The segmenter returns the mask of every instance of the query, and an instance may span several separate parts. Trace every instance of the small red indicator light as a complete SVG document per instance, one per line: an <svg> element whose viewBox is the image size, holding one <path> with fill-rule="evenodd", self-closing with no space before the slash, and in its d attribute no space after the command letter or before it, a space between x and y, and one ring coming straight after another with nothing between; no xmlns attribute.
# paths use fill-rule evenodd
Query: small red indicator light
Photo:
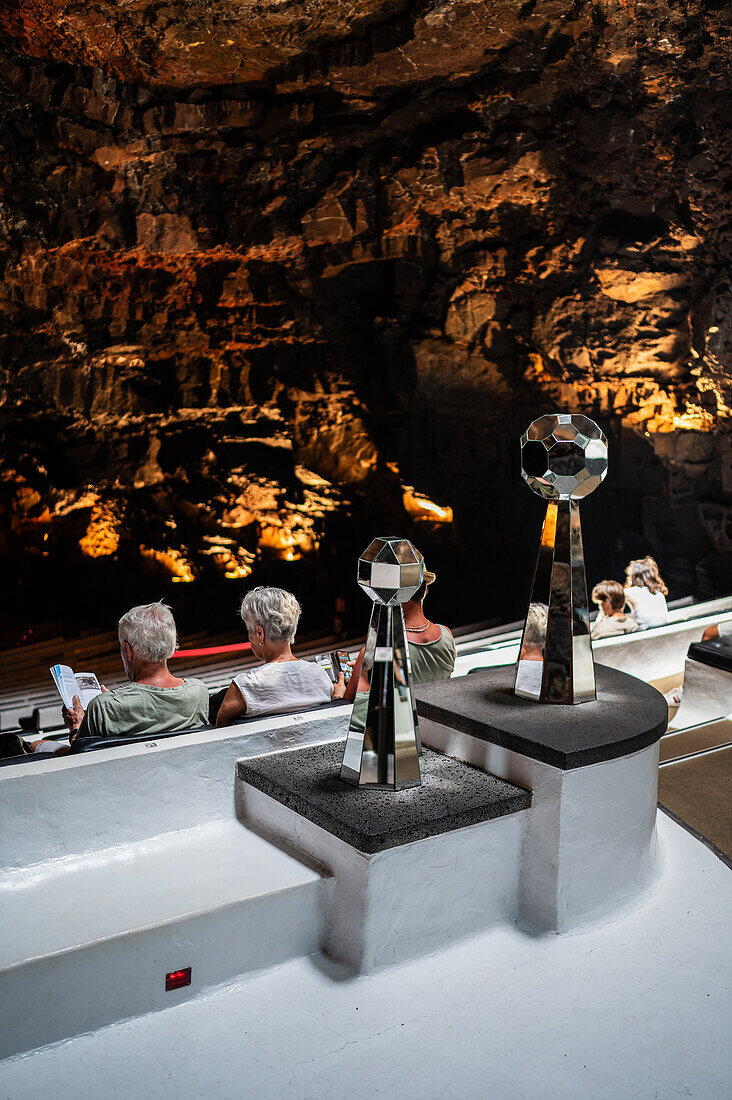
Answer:
<svg viewBox="0 0 732 1100"><path fill-rule="evenodd" d="M165 987L166 991L169 991L191 985L191 966L183 969L177 970L166 974Z"/></svg>

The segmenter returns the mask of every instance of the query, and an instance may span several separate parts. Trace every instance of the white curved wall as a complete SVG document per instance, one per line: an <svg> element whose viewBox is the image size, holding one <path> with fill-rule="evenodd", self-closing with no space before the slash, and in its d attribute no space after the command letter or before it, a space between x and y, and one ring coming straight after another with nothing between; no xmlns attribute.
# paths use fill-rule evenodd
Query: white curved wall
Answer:
<svg viewBox="0 0 732 1100"><path fill-rule="evenodd" d="M534 933L575 929L639 898L652 882L659 863L655 828L659 743L631 755L603 763L564 771L422 718L420 727L424 744L532 790L532 806L526 815L521 851L517 918L521 927Z"/></svg>
<svg viewBox="0 0 732 1100"><path fill-rule="evenodd" d="M345 738L349 717L347 707L266 718L223 729L114 747L75 756L36 760L0 770L0 886L5 875L23 875L36 864L81 857L169 833L234 818L234 767L238 759Z"/></svg>

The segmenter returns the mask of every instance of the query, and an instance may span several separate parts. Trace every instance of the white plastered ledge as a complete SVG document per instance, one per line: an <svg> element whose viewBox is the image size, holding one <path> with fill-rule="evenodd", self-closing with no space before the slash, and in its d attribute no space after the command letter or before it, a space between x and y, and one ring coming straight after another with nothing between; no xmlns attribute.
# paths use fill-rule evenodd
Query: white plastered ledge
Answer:
<svg viewBox="0 0 732 1100"><path fill-rule="evenodd" d="M53 1097L62 1100L243 1100L335 1100L386 1097L407 1100L641 1100L648 1098L718 1100L732 1093L732 1054L728 1035L732 996L725 960L732 928L732 873L710 851L663 814L658 817L666 856L662 881L644 905L578 935L530 937L505 924L434 955L356 979L319 959L300 958L216 989L190 1001L0 1064L0 1095L25 1100Z"/></svg>
<svg viewBox="0 0 732 1100"><path fill-rule="evenodd" d="M521 844L526 825L526 810L415 841L368 855L247 783L238 780L237 801L239 816L248 826L282 848L329 872L330 877L320 895L322 903L321 947L325 954L358 973L366 973L430 953L475 932L513 921L516 912Z"/></svg>
<svg viewBox="0 0 732 1100"><path fill-rule="evenodd" d="M725 718L732 713L732 673L702 663L693 659L686 659L683 683L683 694L681 704L669 725L671 732Z"/></svg>
<svg viewBox="0 0 732 1100"><path fill-rule="evenodd" d="M105 860L109 851L155 837L232 819L234 815L234 772L238 759L346 738L349 715L347 707L335 707L298 714L267 717L222 729L214 729L157 740L150 739L73 756L37 760L0 770L0 905L4 881L25 877L37 864L88 858L96 853Z"/></svg>
<svg viewBox="0 0 732 1100"><path fill-rule="evenodd" d="M0 918L4 933L0 953L0 1000L13 1008L0 1035L0 1058L142 1012L160 1009L233 976L316 950L319 942L321 876L254 835L235 820L234 783L237 760L342 739L349 716L345 707L265 718L232 727L114 747L73 757L30 762L0 771ZM164 989L165 972L191 965L193 985L171 992Z"/></svg>

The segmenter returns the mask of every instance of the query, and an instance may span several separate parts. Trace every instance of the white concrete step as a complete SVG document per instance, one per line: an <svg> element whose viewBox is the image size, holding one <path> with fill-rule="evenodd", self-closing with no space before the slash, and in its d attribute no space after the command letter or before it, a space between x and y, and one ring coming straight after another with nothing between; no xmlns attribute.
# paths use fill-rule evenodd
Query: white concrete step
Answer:
<svg viewBox="0 0 732 1100"><path fill-rule="evenodd" d="M167 1008L230 978L318 950L321 876L232 820L184 831L81 858L54 861L4 876L0 890L0 1001L7 1007L0 1037L0 1059L145 1012ZM191 966L191 986L165 992L165 974Z"/></svg>
<svg viewBox="0 0 732 1100"><path fill-rule="evenodd" d="M0 1096L14 1100L297 1100L363 1100L384 1097L402 1100L638 1100L644 1098L719 1100L732 1094L729 1022L732 1006L727 960L732 929L732 876L728 868L693 837L660 813L659 839L665 851L664 874L655 891L620 919L593 925L581 935L530 937L509 924L463 940L438 953L355 980L335 966L303 959L224 985L189 1002L0 1064Z"/></svg>

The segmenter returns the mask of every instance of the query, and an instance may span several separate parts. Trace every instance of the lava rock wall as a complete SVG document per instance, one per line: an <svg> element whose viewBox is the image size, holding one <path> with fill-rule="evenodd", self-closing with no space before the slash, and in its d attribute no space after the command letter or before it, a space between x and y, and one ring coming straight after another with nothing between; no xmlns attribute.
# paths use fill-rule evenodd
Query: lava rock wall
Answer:
<svg viewBox="0 0 732 1100"><path fill-rule="evenodd" d="M611 438L611 476L584 509L589 576L618 575L628 556L655 552L675 595L732 588L732 142L732 13L726 0L560 0L291 2L58 0L0 0L0 180L0 301L3 453L0 460L1 553L26 588L60 575L141 592L174 580L218 583L308 576L324 607L349 583L354 554L375 534L404 531L442 568L444 613L462 621L522 612L541 515L518 472L518 436L532 418L555 408L584 412L598 420Z"/></svg>

